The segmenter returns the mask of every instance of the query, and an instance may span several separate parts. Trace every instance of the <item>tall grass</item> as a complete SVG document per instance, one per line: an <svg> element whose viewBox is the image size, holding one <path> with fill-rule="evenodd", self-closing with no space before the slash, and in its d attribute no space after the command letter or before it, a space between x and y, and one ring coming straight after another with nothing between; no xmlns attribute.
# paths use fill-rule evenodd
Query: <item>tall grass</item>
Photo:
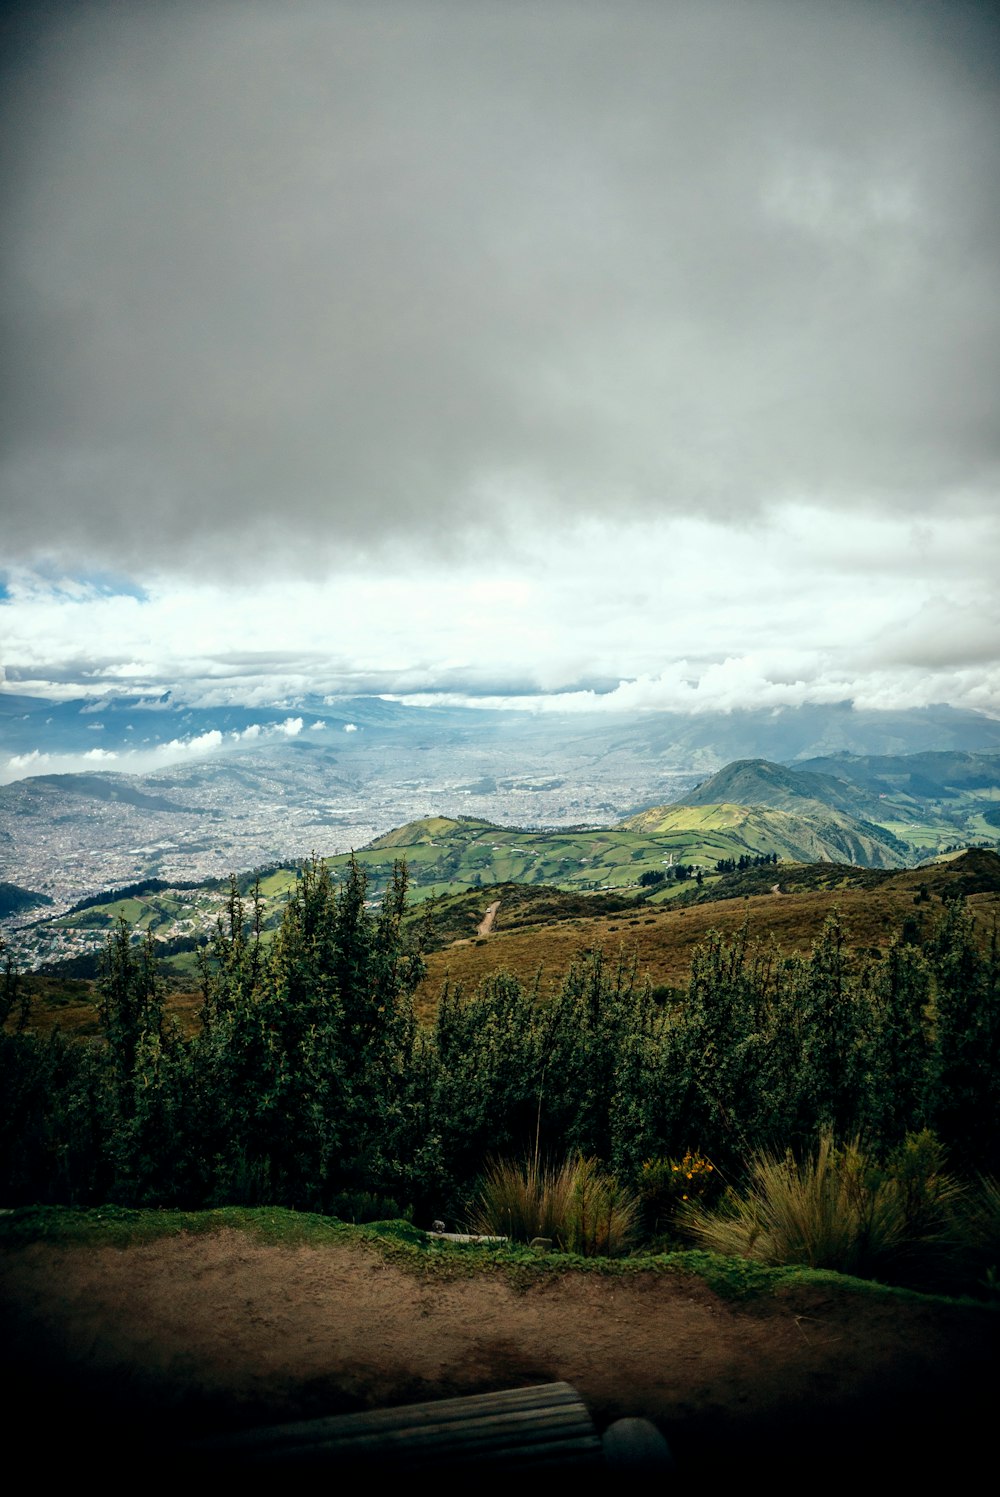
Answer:
<svg viewBox="0 0 1000 1497"><path fill-rule="evenodd" d="M557 1164L543 1163L536 1155L522 1163L497 1159L486 1170L471 1221L473 1231L489 1235L505 1234L515 1241L528 1242L538 1237L550 1239L562 1250L589 1256L616 1256L628 1250L635 1237L640 1219L639 1199L601 1169L597 1160L574 1155Z"/></svg>
<svg viewBox="0 0 1000 1497"><path fill-rule="evenodd" d="M961 1196L955 1216L954 1253L969 1287L987 1290L992 1297L1000 1297L1000 1181L993 1177L979 1176L970 1189Z"/></svg>
<svg viewBox="0 0 1000 1497"><path fill-rule="evenodd" d="M940 1149L929 1135L916 1135L902 1152L895 1167L883 1169L854 1141L838 1147L830 1133L823 1133L812 1153L798 1161L792 1156L756 1155L751 1164L749 1185L743 1192L730 1191L717 1211L694 1204L679 1213L678 1225L700 1245L722 1253L749 1257L771 1264L804 1264L867 1277L918 1258L933 1258L944 1246L962 1188L940 1169ZM917 1184L918 1165L922 1159L924 1173Z"/></svg>

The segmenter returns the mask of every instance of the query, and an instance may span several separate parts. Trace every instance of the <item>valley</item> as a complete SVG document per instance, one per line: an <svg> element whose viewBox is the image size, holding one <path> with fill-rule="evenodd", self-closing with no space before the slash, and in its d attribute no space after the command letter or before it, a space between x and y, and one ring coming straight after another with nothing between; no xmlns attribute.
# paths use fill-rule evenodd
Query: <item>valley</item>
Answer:
<svg viewBox="0 0 1000 1497"><path fill-rule="evenodd" d="M158 941L166 972L181 985L194 981L197 949L210 939L226 896L230 870L259 868L267 932L273 932L302 862L322 852L336 879L344 875L354 846L373 901L381 896L398 861L406 862L412 903L503 885L541 886L581 896L617 894L652 909L716 889L757 862L765 894L780 888L789 868L815 864L886 870L910 867L969 845L996 846L1000 811L1000 755L945 752L908 756L837 756L817 770L760 759L735 761L693 786L681 771L672 772L674 799L618 819L613 806L627 801L621 778L598 779L592 762L583 782L545 782L528 773L459 786L455 770L465 767L455 748L434 748L423 779L397 780L398 758L387 750L366 757L368 779L350 781L334 751L319 744L282 754L276 749L152 776L48 776L20 781L0 791L7 843L25 840L32 852L17 866L19 894L2 928L17 962L34 969L58 965L75 975L93 976L98 955L120 915ZM424 816L375 835L378 815L428 800L467 808L480 802L551 817L547 827L523 821L513 826L472 814ZM27 902L25 889L52 900L51 913ZM580 825L581 802L605 823ZM255 876L244 870L239 887L247 896ZM128 892L98 899L95 887Z"/></svg>

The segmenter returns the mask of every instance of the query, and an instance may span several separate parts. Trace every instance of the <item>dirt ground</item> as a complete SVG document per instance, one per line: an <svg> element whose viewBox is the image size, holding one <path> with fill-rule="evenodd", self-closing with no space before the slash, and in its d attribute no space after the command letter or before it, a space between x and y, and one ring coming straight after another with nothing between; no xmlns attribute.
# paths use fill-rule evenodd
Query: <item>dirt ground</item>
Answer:
<svg viewBox="0 0 1000 1497"><path fill-rule="evenodd" d="M31 1246L0 1255L0 1305L9 1461L19 1429L30 1443L36 1467L88 1451L109 1471L171 1451L188 1438L216 1431L558 1380L575 1385L601 1428L619 1415L644 1414L663 1430L678 1460L680 1491L711 1475L846 1479L879 1468L889 1477L936 1474L952 1483L988 1448L996 1405L999 1315L985 1310L876 1297L835 1287L800 1289L738 1307L718 1298L699 1281L651 1272L624 1278L585 1274L554 1276L520 1291L498 1274L446 1282L412 1275L360 1244L294 1248L260 1245L236 1232L165 1239L126 1250ZM39 1420L54 1438L38 1442Z"/></svg>

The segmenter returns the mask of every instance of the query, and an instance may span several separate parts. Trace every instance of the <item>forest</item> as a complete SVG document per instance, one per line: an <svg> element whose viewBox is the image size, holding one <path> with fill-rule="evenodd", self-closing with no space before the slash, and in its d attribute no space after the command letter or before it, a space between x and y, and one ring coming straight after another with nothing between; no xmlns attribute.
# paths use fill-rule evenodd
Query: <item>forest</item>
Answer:
<svg viewBox="0 0 1000 1497"><path fill-rule="evenodd" d="M168 1205L272 1204L359 1220L395 1216L465 1229L505 1169L552 1179L569 1160L571 1193L603 1180L604 1201L635 1203L623 1241L657 1245L684 1231L711 1246L704 1226L712 1212L732 1226L756 1199L749 1237L761 1236L759 1183L769 1167L814 1189L820 1166L859 1204L905 1200L906 1230L954 1237L956 1218L944 1206L962 1199L966 1225L995 1196L1000 1157L1000 956L996 930L984 940L961 897L947 902L929 936L894 940L883 953L851 953L835 912L807 957L788 957L745 924L729 940L713 933L694 956L686 989L669 993L642 982L626 952L581 951L553 995L500 970L471 992L446 983L432 1019L418 1023L411 998L425 968L419 948L403 933L407 872L399 863L379 908L369 906L364 869L354 860L340 883L315 859L302 869L275 941L264 947L259 897L241 897L235 880L201 967L201 1023L187 1035L167 1013L152 938L138 942L124 921L109 935L99 987L102 1036L76 1041L31 1032L29 999L11 962L2 976L0 1175L5 1203ZM597 1248L577 1232L579 1250Z"/></svg>

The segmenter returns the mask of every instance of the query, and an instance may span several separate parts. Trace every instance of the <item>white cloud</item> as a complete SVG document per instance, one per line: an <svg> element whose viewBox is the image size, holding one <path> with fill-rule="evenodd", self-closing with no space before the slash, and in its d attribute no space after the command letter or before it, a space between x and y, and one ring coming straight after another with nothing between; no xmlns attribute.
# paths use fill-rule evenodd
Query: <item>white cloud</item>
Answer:
<svg viewBox="0 0 1000 1497"><path fill-rule="evenodd" d="M88 761L104 762L118 759L119 755L114 751L110 751L99 748L94 748L84 753L82 757Z"/></svg>
<svg viewBox="0 0 1000 1497"><path fill-rule="evenodd" d="M23 769L49 762L51 756L36 749L24 754L11 756L8 760L8 769L20 772Z"/></svg>
<svg viewBox="0 0 1000 1497"><path fill-rule="evenodd" d="M334 703L359 693L525 701L627 708L658 705L684 709L839 699L888 691L909 699L933 676L940 700L1000 710L995 671L1000 658L1000 611L994 582L1000 571L1000 512L969 516L958 495L952 507L916 525L906 512L855 517L848 525L838 510L786 500L761 515L722 523L697 514L645 522L580 521L551 531L524 525L520 554L425 565L417 585L406 567L337 572L320 581L274 579L256 586L151 580L142 601L42 586L38 578L13 577L0 610L8 691L29 691L54 682L53 696L105 696L123 687L113 671L121 657L149 662L149 679L134 684L151 708L162 710L164 690L196 705L293 706L312 696ZM307 719L294 712L275 725L254 724L226 734L230 742L301 734ZM217 742L176 739L176 752L214 751Z"/></svg>
<svg viewBox="0 0 1000 1497"><path fill-rule="evenodd" d="M223 744L223 734L217 729L213 729L189 739L173 739L156 751L166 756L181 754L185 755L192 754L209 753L217 749Z"/></svg>

